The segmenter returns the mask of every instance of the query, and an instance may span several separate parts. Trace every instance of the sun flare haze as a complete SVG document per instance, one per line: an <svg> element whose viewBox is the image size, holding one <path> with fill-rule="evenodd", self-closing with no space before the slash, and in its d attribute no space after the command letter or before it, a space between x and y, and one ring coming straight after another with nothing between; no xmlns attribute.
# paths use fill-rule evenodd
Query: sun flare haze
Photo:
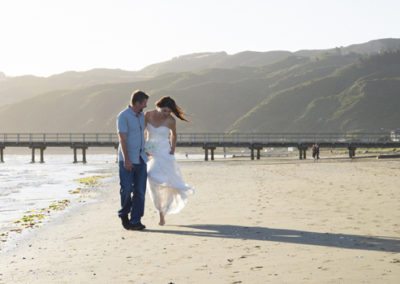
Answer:
<svg viewBox="0 0 400 284"><path fill-rule="evenodd" d="M393 283L400 284L400 16L400 0L52 0L0 0L0 283Z"/></svg>
<svg viewBox="0 0 400 284"><path fill-rule="evenodd" d="M80 71L96 68L118 68L126 70L138 70L148 65L188 53L225 51L231 54L248 50L256 51L316 49L331 48L381 38L400 37L400 21L397 13L400 9L400 2L392 0L374 1L347 1L343 0L331 1L297 1L293 0L275 1L242 0L198 1L173 0L169 1L155 0L146 1L132 0L84 0L42 0L38 1L24 0L0 0L0 71L9 76L28 74L46 76L71 70Z"/></svg>

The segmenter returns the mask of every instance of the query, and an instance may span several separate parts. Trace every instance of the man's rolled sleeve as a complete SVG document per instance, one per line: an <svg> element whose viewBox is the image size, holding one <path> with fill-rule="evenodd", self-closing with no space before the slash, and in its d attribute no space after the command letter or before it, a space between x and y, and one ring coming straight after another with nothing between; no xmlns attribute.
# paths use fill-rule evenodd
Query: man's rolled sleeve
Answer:
<svg viewBox="0 0 400 284"><path fill-rule="evenodd" d="M118 133L127 133L128 131L128 122L124 115L119 115L117 119L117 129Z"/></svg>

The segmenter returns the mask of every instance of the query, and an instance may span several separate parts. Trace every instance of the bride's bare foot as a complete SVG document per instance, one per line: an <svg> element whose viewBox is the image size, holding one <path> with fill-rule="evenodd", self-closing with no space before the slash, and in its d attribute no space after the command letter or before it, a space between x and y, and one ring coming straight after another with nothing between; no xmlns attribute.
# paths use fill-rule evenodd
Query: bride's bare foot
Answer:
<svg viewBox="0 0 400 284"><path fill-rule="evenodd" d="M159 225L161 226L165 225L165 218L163 213L160 213L160 220Z"/></svg>

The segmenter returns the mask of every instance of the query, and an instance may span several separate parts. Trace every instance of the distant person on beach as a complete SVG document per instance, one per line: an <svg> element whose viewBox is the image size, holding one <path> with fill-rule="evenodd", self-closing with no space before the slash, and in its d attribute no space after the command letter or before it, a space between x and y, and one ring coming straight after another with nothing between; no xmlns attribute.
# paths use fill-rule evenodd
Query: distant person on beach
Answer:
<svg viewBox="0 0 400 284"><path fill-rule="evenodd" d="M142 230L146 227L141 223L141 218L144 214L145 194L146 190L147 170L147 156L144 149L145 142L144 137L145 120L143 110L147 105L148 95L139 90L134 92L131 97L131 102L129 106L118 114L117 121L117 129L119 140L118 156L119 166L120 187L121 208L117 214L121 219L123 227L128 230Z"/></svg>
<svg viewBox="0 0 400 284"><path fill-rule="evenodd" d="M315 143L314 145L313 143L312 150L312 156L314 160L318 160L319 158L319 145Z"/></svg>
<svg viewBox="0 0 400 284"><path fill-rule="evenodd" d="M188 195L194 193L194 189L185 183L182 176L174 155L177 142L176 121L172 114L183 121L187 121L182 110L171 97L163 97L156 102L156 109L146 112L145 116L147 136L146 141L146 151L150 157L148 165L148 184L150 196L155 206L159 213L160 220L159 225L165 225L165 215L179 212L183 209L187 202Z"/></svg>

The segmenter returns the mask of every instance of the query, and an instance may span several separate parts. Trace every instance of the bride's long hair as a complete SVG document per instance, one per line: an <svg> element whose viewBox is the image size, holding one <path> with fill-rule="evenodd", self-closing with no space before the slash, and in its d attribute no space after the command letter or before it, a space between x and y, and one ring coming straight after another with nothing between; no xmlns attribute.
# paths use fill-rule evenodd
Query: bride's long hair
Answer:
<svg viewBox="0 0 400 284"><path fill-rule="evenodd" d="M167 107L175 114L175 116L184 121L189 121L185 118L185 114L184 112L175 102L171 97L167 96L163 97L156 102L156 106L160 108Z"/></svg>

